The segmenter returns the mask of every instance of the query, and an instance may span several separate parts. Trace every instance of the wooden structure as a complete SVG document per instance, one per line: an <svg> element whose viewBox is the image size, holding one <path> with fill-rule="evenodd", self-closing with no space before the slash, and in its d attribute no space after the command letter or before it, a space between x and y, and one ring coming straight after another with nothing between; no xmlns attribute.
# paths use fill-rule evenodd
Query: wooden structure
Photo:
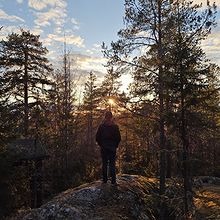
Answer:
<svg viewBox="0 0 220 220"><path fill-rule="evenodd" d="M18 159L17 163L21 165L23 164L30 165L31 169L30 184L30 189L31 193L30 198L30 204L31 208L35 208L40 206L42 203L42 162L43 160L48 158L48 156L46 150L38 139L18 139L13 141L7 146L17 154L19 159Z"/></svg>

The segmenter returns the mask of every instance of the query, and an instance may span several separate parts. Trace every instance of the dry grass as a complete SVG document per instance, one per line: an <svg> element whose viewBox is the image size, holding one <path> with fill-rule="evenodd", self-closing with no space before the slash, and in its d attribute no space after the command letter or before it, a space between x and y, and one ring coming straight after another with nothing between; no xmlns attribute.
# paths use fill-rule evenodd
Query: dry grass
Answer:
<svg viewBox="0 0 220 220"><path fill-rule="evenodd" d="M194 199L194 202L197 208L199 214L205 218L203 219L212 220L220 220L220 186L214 185L206 185L204 186L198 190L196 190L196 195Z"/></svg>

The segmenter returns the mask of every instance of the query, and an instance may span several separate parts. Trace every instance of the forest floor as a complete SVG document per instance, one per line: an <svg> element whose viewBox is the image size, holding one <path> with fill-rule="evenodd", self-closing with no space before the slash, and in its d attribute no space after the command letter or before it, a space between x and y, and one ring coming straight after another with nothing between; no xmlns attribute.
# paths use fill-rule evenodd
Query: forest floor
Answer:
<svg viewBox="0 0 220 220"><path fill-rule="evenodd" d="M200 188L196 190L195 191L196 194L194 198L194 202L196 206L198 213L201 218L201 219L214 220L220 220L220 186L218 185L211 184L207 184L205 185L204 185Z"/></svg>

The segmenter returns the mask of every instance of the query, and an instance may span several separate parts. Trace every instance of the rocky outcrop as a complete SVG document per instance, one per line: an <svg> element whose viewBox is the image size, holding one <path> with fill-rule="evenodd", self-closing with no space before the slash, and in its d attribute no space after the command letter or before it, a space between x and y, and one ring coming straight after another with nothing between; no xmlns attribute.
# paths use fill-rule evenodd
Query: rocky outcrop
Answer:
<svg viewBox="0 0 220 220"><path fill-rule="evenodd" d="M157 189L157 179L145 178L139 176L123 175L118 177L118 185L116 186L109 183L103 184L99 181L84 185L74 189L70 189L60 194L50 201L39 208L32 210L28 213L23 214L13 219L20 220L59 220L63 219L68 220L68 219L75 220L103 220L132 219L145 220L152 219L153 212L151 205L153 205L153 195Z"/></svg>
<svg viewBox="0 0 220 220"><path fill-rule="evenodd" d="M39 208L24 212L9 220L117 220L121 219L134 220L144 220L159 219L159 184L158 179L132 175L122 175L118 177L118 186L111 185L111 183L103 184L99 181L92 182L73 189L70 189L60 194L47 203L43 205ZM213 177L196 177L194 180L194 203L190 209L194 210L195 218L199 220L206 219L220 219L219 210L220 212L219 195L220 190L219 183L219 178ZM184 193L181 179L177 179L167 179L166 190L165 195L163 199L165 207L166 219L172 220L177 219L179 220L183 219L183 197ZM214 216L214 218L209 218L210 216Z"/></svg>
<svg viewBox="0 0 220 220"><path fill-rule="evenodd" d="M198 177L194 177L193 182L194 187L201 187L207 184L219 185L220 187L220 179L219 177L205 176L200 176Z"/></svg>

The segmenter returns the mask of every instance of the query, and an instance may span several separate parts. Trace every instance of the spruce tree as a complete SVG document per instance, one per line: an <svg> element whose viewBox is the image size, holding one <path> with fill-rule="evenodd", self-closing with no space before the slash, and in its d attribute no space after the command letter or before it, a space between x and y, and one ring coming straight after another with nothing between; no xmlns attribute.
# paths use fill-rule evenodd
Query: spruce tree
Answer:
<svg viewBox="0 0 220 220"><path fill-rule="evenodd" d="M215 26L215 5L212 6L208 3L206 11L200 12L197 10L202 6L195 5L191 2L184 1L180 2L178 1L174 4L172 4L171 16L172 22L170 25L170 30L174 33L170 37L168 47L166 48L167 54L166 59L167 73L170 79L165 82L169 91L168 95L172 94L171 101L173 106L175 106L176 115L175 119L178 125L179 136L182 143L182 151L184 187L184 202L185 214L187 214L190 209L192 202L192 193L191 195L192 188L190 178L191 180L190 167L190 143L189 139L190 127L190 115L192 115L193 111L200 102L209 99L206 92L212 93L213 89L216 91L216 85L215 87L211 80L215 78L218 71L216 66L209 63L203 51L200 46L201 41L206 38L210 32L212 27ZM213 85L215 88L211 89Z"/></svg>
<svg viewBox="0 0 220 220"><path fill-rule="evenodd" d="M97 78L95 74L91 71L85 84L83 99L83 107L85 111L88 118L87 122L87 143L91 151L92 146L94 146L94 118L97 113L98 109L96 108L99 106L100 98L99 90L96 84L97 84Z"/></svg>
<svg viewBox="0 0 220 220"><path fill-rule="evenodd" d="M123 94L120 90L120 88L122 84L120 79L121 75L120 71L116 70L111 66L109 66L100 86L99 91L100 89L100 94L102 98L101 103L102 108L108 109L112 111L113 110L114 110L116 114L118 107L122 104L121 101L125 98L125 94Z"/></svg>

